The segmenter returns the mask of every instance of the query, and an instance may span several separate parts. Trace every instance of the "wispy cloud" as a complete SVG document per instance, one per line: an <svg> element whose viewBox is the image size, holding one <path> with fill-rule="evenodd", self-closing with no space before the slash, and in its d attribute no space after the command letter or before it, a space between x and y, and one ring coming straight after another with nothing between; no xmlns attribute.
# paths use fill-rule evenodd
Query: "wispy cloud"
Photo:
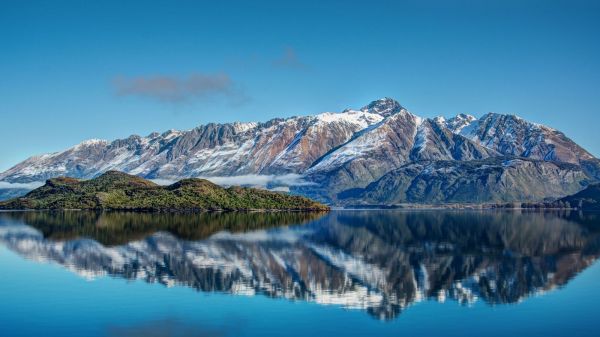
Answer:
<svg viewBox="0 0 600 337"><path fill-rule="evenodd" d="M164 186L170 185L178 181L175 179L165 179L157 178L155 179L148 179L151 181L155 183L156 184Z"/></svg>
<svg viewBox="0 0 600 337"><path fill-rule="evenodd" d="M286 47L283 51L283 54L278 58L273 61L273 65L279 67L284 67L300 69L305 69L309 67L300 60L294 48L290 47Z"/></svg>
<svg viewBox="0 0 600 337"><path fill-rule="evenodd" d="M178 103L219 98L224 98L233 104L240 104L246 101L248 98L230 76L224 73L207 74L195 73L185 77L171 76L165 75L149 76L127 77L119 76L113 82L117 95L122 96L131 96L147 98L162 102L171 103Z"/></svg>
<svg viewBox="0 0 600 337"><path fill-rule="evenodd" d="M216 184L224 186L234 186L238 185L245 186L254 186L279 191L289 191L289 187L294 186L302 186L313 185L314 183L305 180L303 176L298 174L270 175L262 175L248 174L250 175L226 176L215 176L199 177L210 181ZM160 185L168 185L173 183L177 180L161 179L152 179L152 181Z"/></svg>
<svg viewBox="0 0 600 337"><path fill-rule="evenodd" d="M44 185L44 182L40 182L20 183L12 183L4 181L0 181L0 189L24 189L31 190L41 186Z"/></svg>
<svg viewBox="0 0 600 337"><path fill-rule="evenodd" d="M286 186L304 186L314 184L303 179L303 176L296 174L274 175L258 175L250 174L248 175L213 177L201 177L216 184L225 186L242 185L258 186L267 188L272 187L272 188Z"/></svg>

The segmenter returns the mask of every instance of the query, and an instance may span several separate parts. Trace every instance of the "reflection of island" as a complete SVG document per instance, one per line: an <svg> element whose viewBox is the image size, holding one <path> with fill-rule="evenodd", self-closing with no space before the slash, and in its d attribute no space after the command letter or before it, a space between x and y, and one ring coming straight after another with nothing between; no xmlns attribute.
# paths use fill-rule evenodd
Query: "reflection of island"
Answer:
<svg viewBox="0 0 600 337"><path fill-rule="evenodd" d="M90 217L88 224L83 219L78 227L56 225L68 221L46 213L0 214L0 242L28 258L55 261L86 276L109 275L173 285L185 285L204 291L220 291L252 295L258 293L267 295L365 309L378 318L393 318L410 304L429 297L443 301L450 298L466 304L480 299L492 304L517 302L527 296L566 284L572 277L595 261L600 251L599 221L594 215L502 212L417 212L362 211L358 212L334 212L302 226L278 228L276 224L300 223L304 219L246 219L243 213L231 218L216 214L204 219L193 215L131 215L79 213L76 217ZM115 239L107 236L110 231L125 233ZM228 230L215 233L219 226ZM203 223L212 229L202 230ZM76 239L79 234L89 238Z"/></svg>
<svg viewBox="0 0 600 337"><path fill-rule="evenodd" d="M6 213L14 220L19 220L41 231L45 238L56 240L70 240L83 237L92 239L108 246L114 246L142 239L156 232L161 231L169 232L181 239L188 240L202 240L219 231L238 232L243 232L305 223L323 216L324 212L277 212L267 213L263 212L187 213L149 213L127 212L86 212L78 211L56 212L28 212Z"/></svg>

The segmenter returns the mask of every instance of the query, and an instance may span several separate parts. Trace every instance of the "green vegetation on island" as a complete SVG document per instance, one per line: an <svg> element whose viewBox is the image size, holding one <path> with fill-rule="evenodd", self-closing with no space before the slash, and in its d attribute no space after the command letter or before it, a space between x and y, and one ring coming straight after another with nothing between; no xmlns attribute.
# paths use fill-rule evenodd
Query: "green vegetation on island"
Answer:
<svg viewBox="0 0 600 337"><path fill-rule="evenodd" d="M304 197L258 189L234 186L227 189L203 179L185 179L168 186L160 186L148 180L116 171L109 171L93 179L85 180L63 177L46 180L46 184L30 192L23 197L0 202L0 209L55 209L122 210L151 211L250 211L254 210L267 211L327 211L329 207Z"/></svg>

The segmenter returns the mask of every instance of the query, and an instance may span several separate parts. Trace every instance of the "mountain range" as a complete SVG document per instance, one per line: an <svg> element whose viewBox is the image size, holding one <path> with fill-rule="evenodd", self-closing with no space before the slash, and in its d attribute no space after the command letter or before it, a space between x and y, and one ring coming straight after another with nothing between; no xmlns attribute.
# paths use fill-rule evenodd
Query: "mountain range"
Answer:
<svg viewBox="0 0 600 337"><path fill-rule="evenodd" d="M393 99L383 97L357 110L349 109L339 112L272 120L262 123L244 123L206 124L187 131L171 130L142 137L136 135L112 141L88 140L64 151L31 157L0 174L0 183L18 186L40 183L51 178L62 176L89 179L113 169L149 179L172 182L183 178L202 177L224 185L257 185L276 190L286 190L335 205L425 203L537 201L552 200L576 193L591 183L600 181L600 161L561 132L552 128L527 121L515 115L488 113L478 118L463 113L451 118L422 118L410 112Z"/></svg>

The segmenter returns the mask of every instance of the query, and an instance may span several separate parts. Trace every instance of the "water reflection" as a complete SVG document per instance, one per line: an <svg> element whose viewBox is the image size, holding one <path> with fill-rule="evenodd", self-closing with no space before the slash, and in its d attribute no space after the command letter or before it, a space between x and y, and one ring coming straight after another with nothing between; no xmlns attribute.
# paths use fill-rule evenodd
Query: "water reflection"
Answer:
<svg viewBox="0 0 600 337"><path fill-rule="evenodd" d="M34 212L0 213L0 243L30 259L56 262L86 277L108 275L161 283L168 286L183 285L203 291L216 291L247 295L259 294L364 309L376 318L393 319L413 303L429 298L441 301L453 300L466 304L481 300L491 304L515 303L531 295L541 293L563 285L598 258L600 250L600 220L597 214L563 213L475 212L449 212L341 211L328 214L282 213L238 213L187 215L73 212L57 213Z"/></svg>

